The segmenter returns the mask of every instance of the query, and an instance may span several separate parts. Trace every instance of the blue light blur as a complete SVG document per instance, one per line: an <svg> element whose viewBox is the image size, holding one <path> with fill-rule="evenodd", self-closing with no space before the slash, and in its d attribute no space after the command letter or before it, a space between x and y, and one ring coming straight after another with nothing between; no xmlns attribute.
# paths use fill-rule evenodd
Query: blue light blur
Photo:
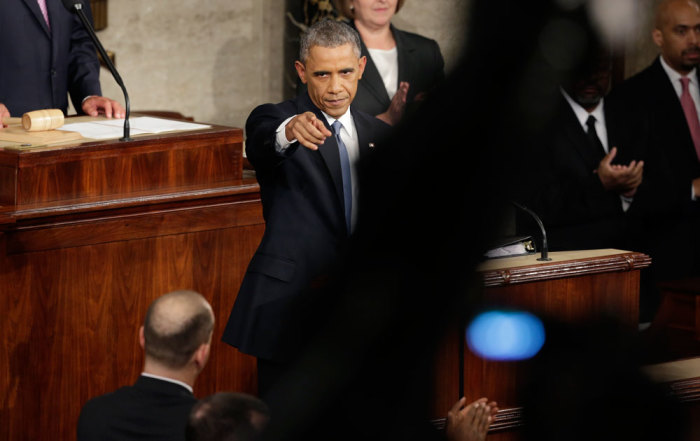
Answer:
<svg viewBox="0 0 700 441"><path fill-rule="evenodd" d="M521 311L488 311L480 314L474 318L467 328L466 335L467 344L472 352L485 359L503 361L514 361L527 359L533 357L543 346L545 339L544 327L540 319L530 313Z"/></svg>

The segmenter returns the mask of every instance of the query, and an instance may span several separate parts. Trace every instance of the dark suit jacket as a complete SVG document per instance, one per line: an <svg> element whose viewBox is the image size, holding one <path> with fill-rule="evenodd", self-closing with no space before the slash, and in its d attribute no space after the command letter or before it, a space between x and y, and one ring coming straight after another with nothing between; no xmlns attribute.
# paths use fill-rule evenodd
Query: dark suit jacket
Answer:
<svg viewBox="0 0 700 441"><path fill-rule="evenodd" d="M185 439L185 429L190 411L197 400L188 390L179 385L150 377L140 376L134 385L120 388L114 392L91 399L84 405L79 418L77 430L77 441L153 440L174 441Z"/></svg>
<svg viewBox="0 0 700 441"><path fill-rule="evenodd" d="M282 154L275 152L275 130L288 117L308 111L314 112L320 120L326 123L325 118L306 93L280 104L262 104L252 112L246 123L246 155L254 167L260 187L266 228L261 242L250 263L224 333L223 340L244 352L267 360L283 361L296 352L304 339L303 325L309 325L309 319L312 315L301 294L322 276L328 274L340 255L348 236L344 215L341 172L337 145L333 136L328 138L316 152L294 143ZM358 134L361 160L369 154L371 142L378 147L382 138L389 132L389 126L375 118L350 107Z"/></svg>
<svg viewBox="0 0 700 441"><path fill-rule="evenodd" d="M624 104L629 119L637 126L638 130L646 132L647 144L645 148L645 177L639 193L635 198L635 213L646 217L681 213L690 209L694 204L691 200L691 181L700 175L700 166L681 105L674 89L659 60L658 58L649 67L625 81L611 92L612 98Z"/></svg>
<svg viewBox="0 0 700 441"><path fill-rule="evenodd" d="M0 39L4 42L0 55L0 102L5 104L13 116L19 116L28 111L47 108L58 108L66 112L68 107L67 93L70 93L75 108L80 114L82 98L89 95L101 95L99 80L99 64L95 48L77 15L67 11L60 0L46 0L51 28L47 26L36 0L3 0L0 4ZM88 17L92 17L89 2L83 1L84 11Z"/></svg>
<svg viewBox="0 0 700 441"><path fill-rule="evenodd" d="M700 166L685 117L678 97L668 76L663 69L660 60L656 59L649 67L617 86L611 93L611 98L625 106L624 114L646 143L644 147L644 179L635 196L635 200L628 213L634 238L633 249L650 254L654 262L651 267L658 280L672 279L700 273L700 262L698 225L700 221L699 203L691 200L691 181L700 176Z"/></svg>
<svg viewBox="0 0 700 441"><path fill-rule="evenodd" d="M399 30L392 26L391 28L397 47L399 71L398 78L399 82L406 81L410 83L407 99L408 112L418 93L428 93L444 81L444 62L437 42L416 34ZM372 115L377 115L386 111L391 101L376 66L373 61L363 41L361 47L362 55L367 57L367 62L363 76L358 85L358 90L353 102L354 107Z"/></svg>
<svg viewBox="0 0 700 441"><path fill-rule="evenodd" d="M564 250L626 247L626 218L618 194L604 189L598 176L595 172L602 157L601 153L591 148L584 130L570 105L563 96L559 94L558 110L555 117L537 139L534 147L538 154L534 156L535 161L528 178L532 185L525 203L540 216L546 229L550 250ZM613 162L627 164L632 159L639 159L633 137L621 118L617 107L606 99L604 105L609 148L617 147L618 153ZM524 229L536 237L541 235L527 214L519 216L519 223L531 227Z"/></svg>

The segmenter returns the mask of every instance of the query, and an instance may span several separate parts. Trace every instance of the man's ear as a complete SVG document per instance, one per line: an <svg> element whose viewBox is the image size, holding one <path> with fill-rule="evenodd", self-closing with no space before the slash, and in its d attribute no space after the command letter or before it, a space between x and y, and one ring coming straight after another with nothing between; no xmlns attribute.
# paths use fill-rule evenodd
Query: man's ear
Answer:
<svg viewBox="0 0 700 441"><path fill-rule="evenodd" d="M657 46L657 47L661 48L663 44L663 35L662 31L658 29L654 29L652 32L652 37L654 42Z"/></svg>
<svg viewBox="0 0 700 441"><path fill-rule="evenodd" d="M359 60L359 70L358 68L359 75L358 79L361 79L365 69L367 60L366 57L367 56L362 56Z"/></svg>
<svg viewBox="0 0 700 441"><path fill-rule="evenodd" d="M202 370L205 366L209 358L211 346L210 343L202 343L198 348L193 355L193 360L197 368L198 372Z"/></svg>
<svg viewBox="0 0 700 441"><path fill-rule="evenodd" d="M139 330L139 343L142 349L145 349L145 341L144 326L141 326Z"/></svg>
<svg viewBox="0 0 700 441"><path fill-rule="evenodd" d="M303 84L307 84L306 73L305 66L302 62L297 60L296 62L295 60L295 68L299 77Z"/></svg>

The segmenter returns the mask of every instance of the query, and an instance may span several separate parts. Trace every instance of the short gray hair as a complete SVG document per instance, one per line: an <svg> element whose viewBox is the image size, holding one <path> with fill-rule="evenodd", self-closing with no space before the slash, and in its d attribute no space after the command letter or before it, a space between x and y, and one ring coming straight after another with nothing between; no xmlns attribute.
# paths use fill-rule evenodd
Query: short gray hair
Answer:
<svg viewBox="0 0 700 441"><path fill-rule="evenodd" d="M333 48L348 44L352 44L354 52L358 59L361 57L361 41L358 33L347 24L326 18L313 24L301 37L299 57L301 62L305 63L309 55L311 47L318 46L328 48Z"/></svg>

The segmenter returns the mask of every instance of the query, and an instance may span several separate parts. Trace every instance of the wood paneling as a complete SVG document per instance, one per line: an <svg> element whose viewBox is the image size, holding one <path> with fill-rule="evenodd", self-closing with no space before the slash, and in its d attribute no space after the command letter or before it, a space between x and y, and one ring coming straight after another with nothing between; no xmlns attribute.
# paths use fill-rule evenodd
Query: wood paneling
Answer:
<svg viewBox="0 0 700 441"><path fill-rule="evenodd" d="M217 128L197 136L165 135L127 145L116 142L83 144L59 152L36 152L17 161L18 173L31 188L21 189L23 203L4 208L0 222L0 353L0 440L42 439L74 439L79 410L88 399L134 382L142 368L143 358L138 342L138 331L149 303L164 293L183 287L201 292L212 304L216 318L211 359L196 383L195 395L201 396L224 389L256 393L255 359L219 341L248 263L259 242L264 228L257 184L251 176L241 179L241 160L228 157L241 150L241 129ZM83 177L74 182L68 171Z"/></svg>
<svg viewBox="0 0 700 441"><path fill-rule="evenodd" d="M116 141L86 142L51 148L47 147L25 150L5 147L0 149L0 181L7 185L0 188L0 204L21 206L27 204L105 196L116 196L145 191L164 191L175 188L229 181L242 178L242 130L214 126L209 129L186 132L173 136L169 134L138 137L127 143Z"/></svg>

